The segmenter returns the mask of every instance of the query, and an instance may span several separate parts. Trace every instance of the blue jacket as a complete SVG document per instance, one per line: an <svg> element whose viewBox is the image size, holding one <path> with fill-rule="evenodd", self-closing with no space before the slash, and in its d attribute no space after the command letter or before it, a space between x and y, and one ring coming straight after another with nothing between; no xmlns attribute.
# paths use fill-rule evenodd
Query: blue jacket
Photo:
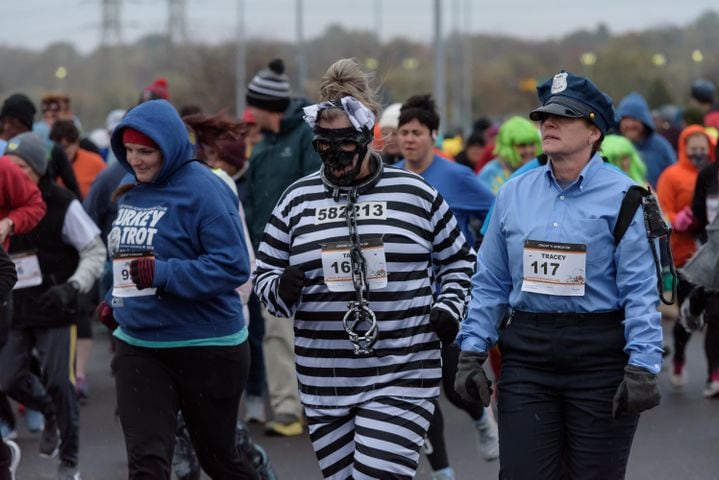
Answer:
<svg viewBox="0 0 719 480"><path fill-rule="evenodd" d="M118 214L108 238L108 249L114 258L126 255L152 254L155 258L154 279L152 285L156 290L154 295L120 297L108 292L108 299L123 333L135 339L154 342L180 342L225 337L236 334L244 328L241 301L234 289L249 279L250 267L240 219L238 213L238 199L222 181L200 162L192 160L191 147L186 128L172 105L163 99L143 103L130 111L113 132L111 146L119 162L130 174L122 181L135 186L118 199ZM127 126L146 134L161 148L163 162L160 170L151 183L137 183L127 159L121 136Z"/></svg>
<svg viewBox="0 0 719 480"><path fill-rule="evenodd" d="M647 181L655 188L659 177L664 169L675 162L677 157L669 141L657 133L648 105L644 98L638 92L632 92L622 99L618 106L617 113L620 118L630 117L641 121L646 129L646 135L644 139L634 144L647 167Z"/></svg>
<svg viewBox="0 0 719 480"><path fill-rule="evenodd" d="M462 232L470 245L475 245L475 239L470 225L474 220L478 225L487 214L494 199L492 192L479 182L477 177L470 168L435 155L433 160L429 167L420 174L424 179L442 195L456 219ZM406 169L405 160L401 160L393 166Z"/></svg>
<svg viewBox="0 0 719 480"><path fill-rule="evenodd" d="M508 309L532 312L555 313L584 313L624 311L625 351L629 357L629 363L657 374L660 370L662 355L662 328L658 305L657 278L643 219L643 211L638 210L619 245L614 244L613 231L625 192L635 183L625 174L606 164L596 153L572 184L565 187L560 186L549 163L509 180L500 190L490 224L477 257L477 269L472 281L472 295L467 317L462 323L456 342L464 350L486 352L498 339L498 327ZM578 272L585 280L585 291L582 295L547 294L525 289L524 257L527 240L586 245L584 264Z"/></svg>

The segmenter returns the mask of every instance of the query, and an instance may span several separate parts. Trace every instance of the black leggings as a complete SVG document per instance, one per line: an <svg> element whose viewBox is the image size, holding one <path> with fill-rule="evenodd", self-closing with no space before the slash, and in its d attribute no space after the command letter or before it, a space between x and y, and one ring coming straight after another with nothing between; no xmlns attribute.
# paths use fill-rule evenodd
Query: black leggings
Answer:
<svg viewBox="0 0 719 480"><path fill-rule="evenodd" d="M12 459L12 455L10 449L0 437L0 480L11 480L11 475L9 470Z"/></svg>
<svg viewBox="0 0 719 480"><path fill-rule="evenodd" d="M678 363L683 365L685 362L685 353L687 345L691 335L680 323L678 318L673 328L674 352L673 360L675 364ZM676 304L679 308L688 296L692 289L692 285L683 279L680 279L677 288Z"/></svg>
<svg viewBox="0 0 719 480"><path fill-rule="evenodd" d="M0 306L0 351L7 341L12 313L12 304L11 299L1 305ZM9 402L7 396L4 392L0 392L0 419L6 422L10 428L14 430L16 426L16 422L15 417ZM0 460L6 448L0 447Z"/></svg>
<svg viewBox="0 0 719 480"><path fill-rule="evenodd" d="M707 362L708 376L719 372L719 294L713 293L708 293L706 299L706 303L704 311L706 327L704 343L704 348ZM691 334L677 321L673 328L675 352L674 355L674 362L683 365L686 361L685 353ZM687 283L682 290L682 282L680 282L680 287L678 290L678 302L680 306L691 290L691 285Z"/></svg>
<svg viewBox="0 0 719 480"><path fill-rule="evenodd" d="M0 480L10 480L11 477L9 469L11 461L11 452L0 436ZM0 305L0 350L6 342L9 330L10 308L9 302ZM15 429L15 419L9 404L7 397L4 393L0 392L0 419L6 421L11 428Z"/></svg>
<svg viewBox="0 0 719 480"><path fill-rule="evenodd" d="M118 408L126 444L130 479L170 479L178 410L182 412L202 468L211 478L256 480L257 476L248 459L235 447L235 428L239 403L247 378L249 363L249 347L246 341L239 346L223 347L142 348L118 341L112 364L116 385Z"/></svg>
<svg viewBox="0 0 719 480"><path fill-rule="evenodd" d="M457 371L457 367L460 350L456 344L442 345L442 381L444 393L448 400L456 407L468 413L473 420L479 420L484 412L482 405L478 402L466 402L454 391L454 381ZM438 403L427 434L427 438L430 449L426 451L428 461L434 471L440 470L449 466L449 462L445 443L443 415Z"/></svg>

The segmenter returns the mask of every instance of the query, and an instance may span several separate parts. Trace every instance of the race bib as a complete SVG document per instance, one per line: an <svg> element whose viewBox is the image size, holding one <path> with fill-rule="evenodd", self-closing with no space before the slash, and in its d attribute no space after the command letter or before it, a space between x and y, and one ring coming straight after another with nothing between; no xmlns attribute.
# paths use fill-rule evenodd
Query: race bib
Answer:
<svg viewBox="0 0 719 480"><path fill-rule="evenodd" d="M135 297L153 295L157 292L155 288L146 288L139 291L131 278L129 265L132 260L143 258L143 256L133 255L131 256L120 256L113 258L113 288L112 295L115 297Z"/></svg>
<svg viewBox="0 0 719 480"><path fill-rule="evenodd" d="M13 261L14 262L17 274L17 281L12 290L16 290L41 285L43 281L41 271L37 254L33 252L20 252L10 256Z"/></svg>
<svg viewBox="0 0 719 480"><path fill-rule="evenodd" d="M586 262L586 245L579 244L558 243L526 240L523 252L523 276L522 291L548 295L569 296L583 296L585 292Z"/></svg>
<svg viewBox="0 0 719 480"><path fill-rule="evenodd" d="M362 202L354 205L356 218L358 221L362 220L371 219L386 220L387 216L387 207L386 202ZM314 225L341 221L346 222L347 205L335 205L316 208Z"/></svg>
<svg viewBox="0 0 719 480"><path fill-rule="evenodd" d="M322 264L325 283L331 292L347 292L355 290L352 275L352 264L350 256L351 244L347 242L333 242L324 245L322 249ZM366 276L370 291L386 288L388 282L385 253L382 241L378 239L361 242L361 251L366 263L367 271Z"/></svg>

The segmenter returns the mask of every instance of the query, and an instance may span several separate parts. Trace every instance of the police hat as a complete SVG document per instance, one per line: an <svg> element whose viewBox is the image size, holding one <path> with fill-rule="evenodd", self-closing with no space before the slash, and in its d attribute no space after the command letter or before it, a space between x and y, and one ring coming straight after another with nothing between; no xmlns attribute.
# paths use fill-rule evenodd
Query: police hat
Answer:
<svg viewBox="0 0 719 480"><path fill-rule="evenodd" d="M600 91L594 83L587 78L578 76L563 70L551 79L537 87L538 96L543 105L531 111L529 117L535 121L541 120L545 114L574 118L585 118L593 123L604 135L616 122L616 115L612 106L613 102L612 98Z"/></svg>

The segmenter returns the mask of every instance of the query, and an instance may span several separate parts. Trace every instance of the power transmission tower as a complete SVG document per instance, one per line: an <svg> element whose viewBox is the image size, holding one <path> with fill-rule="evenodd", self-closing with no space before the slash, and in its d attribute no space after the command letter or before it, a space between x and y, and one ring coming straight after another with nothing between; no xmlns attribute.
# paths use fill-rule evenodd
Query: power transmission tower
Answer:
<svg viewBox="0 0 719 480"><path fill-rule="evenodd" d="M187 40L187 33L186 12L187 0L168 0L168 15L167 34L168 42L173 43L185 43Z"/></svg>
<svg viewBox="0 0 719 480"><path fill-rule="evenodd" d="M108 45L112 43L120 44L122 41L120 10L121 4L121 0L102 0L101 45Z"/></svg>

